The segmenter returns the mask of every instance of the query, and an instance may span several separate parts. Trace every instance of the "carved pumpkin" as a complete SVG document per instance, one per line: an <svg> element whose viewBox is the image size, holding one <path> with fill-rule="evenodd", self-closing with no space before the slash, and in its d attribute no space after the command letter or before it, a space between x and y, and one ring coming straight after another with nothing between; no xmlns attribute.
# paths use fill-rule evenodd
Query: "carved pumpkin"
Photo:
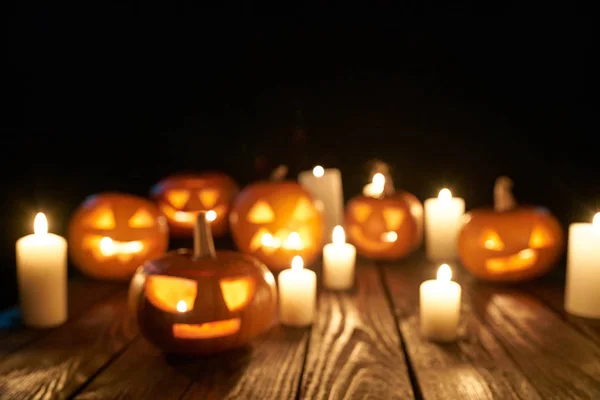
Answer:
<svg viewBox="0 0 600 400"><path fill-rule="evenodd" d="M191 237L197 214L201 211L211 211L208 216L214 236L224 236L228 229L228 215L231 203L239 191L237 183L227 175L220 173L206 173L202 174L175 175L165 178L155 185L151 190L151 194L166 217L169 224L171 235L180 237L184 236Z"/></svg>
<svg viewBox="0 0 600 400"><path fill-rule="evenodd" d="M274 276L262 263L250 256L230 251L215 252L209 224L205 222L205 212L198 215L198 225L194 250L180 250L169 253L140 267L132 279L129 295L129 304L137 319L141 334L157 347L168 353L184 353L209 354L244 346L257 336L270 328L273 322L277 301L277 295Z"/></svg>
<svg viewBox="0 0 600 400"><path fill-rule="evenodd" d="M461 262L475 277L485 280L511 282L522 281L538 277L548 272L560 257L563 247L563 231L557 219L544 208L517 206L511 194L512 183L508 178L502 177L497 180L495 188L494 209L484 209L474 210L466 214L466 222L459 236L458 249Z"/></svg>
<svg viewBox="0 0 600 400"><path fill-rule="evenodd" d="M345 213L345 227L348 237L348 241L355 245L359 255L375 259L388 260L397 259L405 256L419 247L423 239L423 207L421 202L413 195L405 191L395 192L386 164L379 163L374 166L372 182L365 187L362 196L355 197L348 202Z"/></svg>
<svg viewBox="0 0 600 400"><path fill-rule="evenodd" d="M155 204L143 198L127 194L115 193L105 193L88 197L79 207L72 216L68 232L70 253L74 264L83 272L96 279L123 280L130 279L137 267L149 259L157 257L168 249L168 227L165 219L158 210Z"/></svg>
<svg viewBox="0 0 600 400"><path fill-rule="evenodd" d="M242 252L250 254L256 257L272 269L279 270L289 267L294 256L300 255L307 265L315 261L321 252L324 238L324 220L317 201L304 189L296 182L281 180L287 171L286 167L275 170L272 181L255 183L243 189L233 204L230 216L230 225L233 238L237 246Z"/></svg>

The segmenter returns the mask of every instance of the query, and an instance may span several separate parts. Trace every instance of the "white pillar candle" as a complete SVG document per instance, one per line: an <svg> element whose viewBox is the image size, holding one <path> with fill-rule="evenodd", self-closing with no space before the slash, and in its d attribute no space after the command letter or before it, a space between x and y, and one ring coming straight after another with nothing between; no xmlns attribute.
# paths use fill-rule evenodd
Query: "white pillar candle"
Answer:
<svg viewBox="0 0 600 400"><path fill-rule="evenodd" d="M304 171L299 174L298 182L322 204L325 221L325 235L331 235L334 227L341 224L343 220L343 194L341 174L339 170L331 168L325 169L321 166L315 166L312 171Z"/></svg>
<svg viewBox="0 0 600 400"><path fill-rule="evenodd" d="M600 318L600 212L594 216L592 223L574 223L569 226L565 304L566 311L577 316L592 318Z"/></svg>
<svg viewBox="0 0 600 400"><path fill-rule="evenodd" d="M451 261L457 259L457 241L460 230L462 226L462 220L465 210L465 204L464 199L453 197L449 189L442 189L439 193L438 198L431 198L426 200L424 204L425 212L425 233L426 257L432 261Z"/></svg>
<svg viewBox="0 0 600 400"><path fill-rule="evenodd" d="M67 241L62 237L48 232L48 224L44 213L37 213L34 222L34 234L28 235L19 239L16 243L17 275L19 288L20 308L25 325L36 328L44 328L57 326L67 321Z"/></svg>
<svg viewBox="0 0 600 400"><path fill-rule="evenodd" d="M423 282L420 287L420 325L421 335L427 339L434 341L444 342L448 342L456 340L460 315L461 293L461 287L458 283L451 281L452 276L452 272L450 268L447 264L442 264L438 270L437 275L437 279Z"/></svg>
<svg viewBox="0 0 600 400"><path fill-rule="evenodd" d="M356 250L355 246L345 242L345 233L343 228L338 225L333 229L332 238L332 243L326 244L323 249L323 272L324 286L329 289L336 290L345 290L349 289L354 285Z"/></svg>
<svg viewBox="0 0 600 400"><path fill-rule="evenodd" d="M315 272L310 270L304 269L304 262L300 256L295 256L292 261L291 265L291 269L286 269L279 274L278 281L280 322L284 325L299 327L307 326L312 324L314 318L316 303L317 278Z"/></svg>

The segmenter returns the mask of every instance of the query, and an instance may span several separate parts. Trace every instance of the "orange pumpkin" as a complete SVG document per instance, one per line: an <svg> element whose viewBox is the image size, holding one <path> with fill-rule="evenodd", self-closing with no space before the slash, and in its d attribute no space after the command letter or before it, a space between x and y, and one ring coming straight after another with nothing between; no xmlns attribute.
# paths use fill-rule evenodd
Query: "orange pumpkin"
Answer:
<svg viewBox="0 0 600 400"><path fill-rule="evenodd" d="M405 256L419 247L423 239L423 207L421 202L413 195L405 191L395 192L388 168L385 164L377 163L373 170L373 182L367 185L363 191L363 195L355 197L349 201L346 208L344 225L348 236L348 241L355 245L358 254L369 258L385 260L397 259Z"/></svg>
<svg viewBox="0 0 600 400"><path fill-rule="evenodd" d="M160 209L167 218L172 236L183 236L192 237L196 216L201 211L213 211L208 214L214 236L224 236L228 229L228 215L231 203L239 191L237 183L227 175L220 173L205 173L203 174L183 174L167 177L156 184L151 190L151 195L157 203Z"/></svg>
<svg viewBox="0 0 600 400"><path fill-rule="evenodd" d="M262 263L250 256L230 251L215 252L209 225L205 220L205 212L198 215L199 222L194 251L184 249L169 253L140 267L131 282L129 294L130 308L136 316L141 334L157 347L168 353L183 353L210 354L244 346L257 336L270 328L273 322L277 301L275 280L272 274Z"/></svg>
<svg viewBox="0 0 600 400"><path fill-rule="evenodd" d="M514 282L532 279L547 273L553 266L561 255L564 244L564 233L557 219L546 209L537 207L517 206L511 194L512 183L508 178L502 177L497 180L495 190L495 209L478 209L465 214L466 222L461 231L458 242L459 257L466 269L479 279L491 281Z"/></svg>
<svg viewBox="0 0 600 400"><path fill-rule="evenodd" d="M94 278L112 280L125 280L130 279L137 267L147 260L163 254L168 247L168 227L165 219L160 213L155 204L143 198L127 194L115 193L104 193L88 197L79 207L72 216L69 227L69 248L72 260L81 271Z"/></svg>
<svg viewBox="0 0 600 400"><path fill-rule="evenodd" d="M313 263L321 252L324 239L324 221L320 204L304 189L296 182L282 180L287 168L277 169L271 181L256 183L244 188L234 202L230 216L230 228L235 243L240 250L256 257L273 270L288 269L294 256L300 255L307 265Z"/></svg>

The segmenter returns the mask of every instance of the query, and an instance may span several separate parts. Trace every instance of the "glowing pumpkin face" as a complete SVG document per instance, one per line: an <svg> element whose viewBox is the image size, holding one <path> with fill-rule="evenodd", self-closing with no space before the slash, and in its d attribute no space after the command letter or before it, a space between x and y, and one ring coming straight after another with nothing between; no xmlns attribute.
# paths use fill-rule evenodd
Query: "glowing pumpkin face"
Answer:
<svg viewBox="0 0 600 400"><path fill-rule="evenodd" d="M69 230L69 249L75 265L89 276L100 279L125 280L131 278L137 267L149 259L154 258L164 253L168 246L168 227L165 219L152 202L136 196L116 193L106 193L89 197L75 212L71 219Z"/></svg>
<svg viewBox="0 0 600 400"><path fill-rule="evenodd" d="M403 257L420 246L423 236L423 208L421 202L412 194L405 192L397 192L391 196L379 198L360 196L353 198L347 205L345 216L345 227L348 237L348 241L356 246L358 254L375 259L395 259Z"/></svg>
<svg viewBox="0 0 600 400"><path fill-rule="evenodd" d="M230 223L233 238L237 246L241 251L255 256L271 268L277 270L289 268L294 255L300 255L304 260L306 264L310 264L316 260L322 248L324 237L324 221L315 201L308 192L295 182L261 182L246 187L235 200L230 216Z"/></svg>
<svg viewBox="0 0 600 400"><path fill-rule="evenodd" d="M243 346L255 337L268 329L272 324L277 301L274 276L264 265L252 257L229 251L216 253L215 258L205 257L196 259L190 250L180 250L168 254L141 267L133 278L130 289L130 306L136 315L140 331L149 341L166 352L208 354Z"/></svg>
<svg viewBox="0 0 600 400"><path fill-rule="evenodd" d="M495 281L520 281L534 278L545 274L557 260L561 253L563 246L563 233L560 224L547 210L540 208L527 208L521 207L513 210L500 212L489 210L476 210L466 214L467 221L460 234L458 243L460 259L464 266L475 276L481 279Z"/></svg>
<svg viewBox="0 0 600 400"><path fill-rule="evenodd" d="M238 185L229 176L219 173L208 173L196 175L178 175L165 178L154 186L151 191L152 197L156 200L161 211L167 218L171 233L175 236L192 236L194 223L197 215L200 211L213 211L209 216L214 236L222 236L227 233L228 225L228 215L231 203L239 190Z"/></svg>

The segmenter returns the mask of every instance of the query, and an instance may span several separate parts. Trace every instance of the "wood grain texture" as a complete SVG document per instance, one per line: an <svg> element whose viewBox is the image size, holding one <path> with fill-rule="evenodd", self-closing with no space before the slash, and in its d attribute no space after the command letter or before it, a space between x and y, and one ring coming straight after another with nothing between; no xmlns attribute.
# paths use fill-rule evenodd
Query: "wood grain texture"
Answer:
<svg viewBox="0 0 600 400"><path fill-rule="evenodd" d="M473 284L470 289L476 311L487 324L522 371L544 399L600 399L600 347L535 298L525 293L514 291L507 292L484 285Z"/></svg>
<svg viewBox="0 0 600 400"><path fill-rule="evenodd" d="M90 308L96 303L109 295L119 289L118 285L81 278L76 280L69 281L68 290L68 314L69 318L65 325L71 324L70 323ZM39 339L53 331L53 329L42 330L36 329L30 329L23 326L20 317L18 306L12 308L3 312L2 324L0 327L0 360L22 347Z"/></svg>
<svg viewBox="0 0 600 400"><path fill-rule="evenodd" d="M277 325L247 348L206 357L194 357L168 356L153 347L143 338L139 339L105 370L76 398L81 399L189 399L293 399L296 394L300 377L308 335L308 331L304 329L287 329Z"/></svg>
<svg viewBox="0 0 600 400"><path fill-rule="evenodd" d="M21 399L28 398L43 399L67 397L85 383L117 353L132 340L136 332L126 308L127 292L123 290L96 305L76 319L67 324L53 330L47 335L28 346L0 360L0 399Z"/></svg>
<svg viewBox="0 0 600 400"><path fill-rule="evenodd" d="M381 266L381 270L393 301L398 324L421 394L425 400L468 399L542 399L538 392L519 369L488 328L472 312L468 298L463 297L459 330L459 340L451 344L440 344L429 342L421 337L419 325L419 284L425 280L434 278L439 265L412 257L410 262L400 266ZM464 285L459 275L455 280Z"/></svg>
<svg viewBox="0 0 600 400"><path fill-rule="evenodd" d="M312 331L302 384L301 398L308 399L407 399L414 398L406 363L390 308L381 284L379 275L373 263L361 262L356 270L357 288L353 293L339 293L322 291L319 298L318 310Z"/></svg>

